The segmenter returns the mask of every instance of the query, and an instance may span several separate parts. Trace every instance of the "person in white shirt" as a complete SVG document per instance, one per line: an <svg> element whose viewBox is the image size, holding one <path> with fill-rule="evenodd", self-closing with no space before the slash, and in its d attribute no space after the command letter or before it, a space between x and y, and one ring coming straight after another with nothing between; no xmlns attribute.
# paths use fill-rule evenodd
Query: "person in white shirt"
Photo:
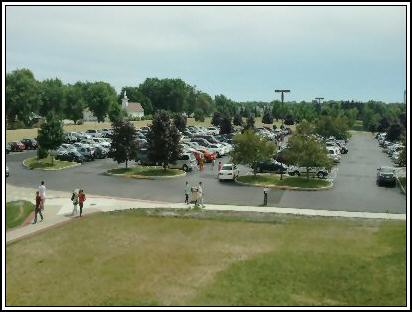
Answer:
<svg viewBox="0 0 412 312"><path fill-rule="evenodd" d="M43 181L41 181L41 185L38 188L39 194L41 198L41 210L44 210L45 201L46 197L46 189L45 182Z"/></svg>
<svg viewBox="0 0 412 312"><path fill-rule="evenodd" d="M189 204L189 195L191 191L191 188L189 184L188 185L188 181L186 181L185 190L185 203L188 204Z"/></svg>
<svg viewBox="0 0 412 312"><path fill-rule="evenodd" d="M264 190L264 204L262 205L267 206L267 195L269 191L269 189L266 185L263 190Z"/></svg>
<svg viewBox="0 0 412 312"><path fill-rule="evenodd" d="M203 202L203 193L202 182L199 182L198 191L198 196L200 205L204 208L205 206Z"/></svg>

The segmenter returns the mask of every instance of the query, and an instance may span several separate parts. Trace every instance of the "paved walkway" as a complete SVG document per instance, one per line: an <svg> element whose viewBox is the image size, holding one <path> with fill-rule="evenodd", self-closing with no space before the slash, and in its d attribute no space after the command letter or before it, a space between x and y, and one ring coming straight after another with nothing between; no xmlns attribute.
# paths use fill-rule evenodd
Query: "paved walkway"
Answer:
<svg viewBox="0 0 412 312"><path fill-rule="evenodd" d="M71 216L73 207L70 200L71 192L52 191L48 190L44 214L45 218L43 222L40 222L34 225L30 224L6 232L6 241L7 243L34 233L47 229L56 225L76 219L76 217ZM405 214L376 213L321 210L290 208L284 208L253 206L219 205L206 205L205 210L226 211L239 211L288 214L315 216L338 217L380 219L407 220ZM83 210L85 215L100 211L109 211L136 208L187 208L187 205L183 203L172 203L157 201L152 201L123 198L115 198L111 197L97 196L86 194L87 198ZM7 184L6 201L23 200L34 201L35 188L25 188L17 187Z"/></svg>

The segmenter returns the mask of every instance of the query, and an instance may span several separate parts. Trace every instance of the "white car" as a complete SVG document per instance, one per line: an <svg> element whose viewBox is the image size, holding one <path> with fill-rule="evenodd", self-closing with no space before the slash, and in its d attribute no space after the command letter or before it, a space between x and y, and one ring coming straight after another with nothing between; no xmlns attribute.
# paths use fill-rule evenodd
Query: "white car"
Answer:
<svg viewBox="0 0 412 312"><path fill-rule="evenodd" d="M340 162L341 158L340 152L339 152L338 148L329 146L327 146L328 156L331 159L335 162Z"/></svg>
<svg viewBox="0 0 412 312"><path fill-rule="evenodd" d="M207 132L213 135L218 135L220 131L219 130L217 127L208 127L207 130Z"/></svg>
<svg viewBox="0 0 412 312"><path fill-rule="evenodd" d="M218 177L219 181L226 180L235 180L239 175L239 170L235 164L224 164L218 174Z"/></svg>

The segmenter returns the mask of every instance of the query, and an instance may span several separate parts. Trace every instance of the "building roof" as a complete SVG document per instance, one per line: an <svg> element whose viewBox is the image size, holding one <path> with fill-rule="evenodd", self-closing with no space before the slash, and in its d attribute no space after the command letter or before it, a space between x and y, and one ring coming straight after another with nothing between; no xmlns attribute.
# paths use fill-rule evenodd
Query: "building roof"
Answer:
<svg viewBox="0 0 412 312"><path fill-rule="evenodd" d="M126 110L126 111L131 112L144 112L144 110L140 103L130 102L129 102L127 107Z"/></svg>

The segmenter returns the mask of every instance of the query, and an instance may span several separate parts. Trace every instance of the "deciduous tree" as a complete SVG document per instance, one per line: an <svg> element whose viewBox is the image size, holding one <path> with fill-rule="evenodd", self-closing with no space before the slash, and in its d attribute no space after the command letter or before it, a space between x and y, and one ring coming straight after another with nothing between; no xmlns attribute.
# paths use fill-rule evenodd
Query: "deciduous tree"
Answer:
<svg viewBox="0 0 412 312"><path fill-rule="evenodd" d="M128 168L128 161L136 159L138 150L138 144L136 138L136 130L133 124L128 121L119 120L112 123L113 133L111 146L110 151L111 158L119 163L125 163L126 168Z"/></svg>

